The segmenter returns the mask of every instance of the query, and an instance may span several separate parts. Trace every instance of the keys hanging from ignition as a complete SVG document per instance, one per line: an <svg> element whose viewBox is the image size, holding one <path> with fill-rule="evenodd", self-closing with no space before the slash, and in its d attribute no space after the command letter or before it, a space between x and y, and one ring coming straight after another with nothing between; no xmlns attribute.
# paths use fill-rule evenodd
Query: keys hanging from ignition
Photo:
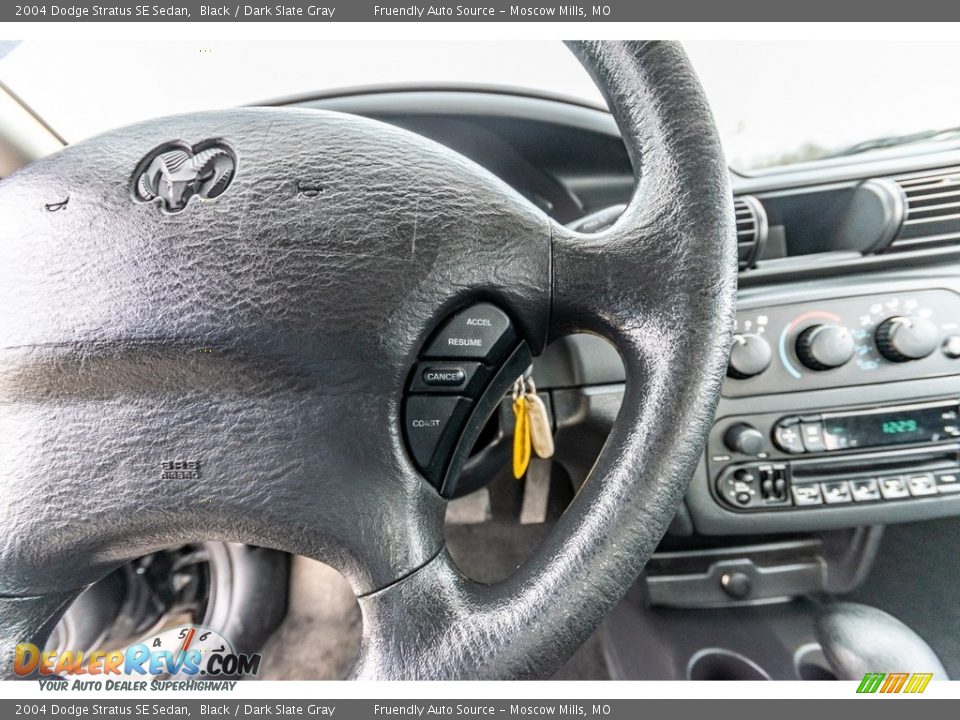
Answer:
<svg viewBox="0 0 960 720"><path fill-rule="evenodd" d="M539 458L550 458L554 453L555 448L548 415L544 403L537 394L535 385L531 379L521 377L515 382L513 390L513 410L516 419L513 449L513 473L516 480L523 477L529 464L532 450Z"/></svg>

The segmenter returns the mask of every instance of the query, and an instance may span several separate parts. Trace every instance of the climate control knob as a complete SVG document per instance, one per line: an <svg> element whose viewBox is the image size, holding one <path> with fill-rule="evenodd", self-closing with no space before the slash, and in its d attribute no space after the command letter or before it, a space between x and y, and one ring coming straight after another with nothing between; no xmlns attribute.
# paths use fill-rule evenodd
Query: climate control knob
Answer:
<svg viewBox="0 0 960 720"><path fill-rule="evenodd" d="M728 364L727 375L732 378L745 379L758 375L763 372L769 367L772 357L772 351L768 342L760 335L750 333L734 335Z"/></svg>
<svg viewBox="0 0 960 720"><path fill-rule="evenodd" d="M828 370L842 366L852 358L855 352L855 344L852 334L846 327L830 324L809 326L798 337L796 343L796 350L798 358L807 367L814 370Z"/></svg>
<svg viewBox="0 0 960 720"><path fill-rule="evenodd" d="M880 324L875 333L875 340L878 351L887 359L894 362L905 362L924 358L931 354L939 345L939 332L937 326L929 319L913 316L890 317Z"/></svg>

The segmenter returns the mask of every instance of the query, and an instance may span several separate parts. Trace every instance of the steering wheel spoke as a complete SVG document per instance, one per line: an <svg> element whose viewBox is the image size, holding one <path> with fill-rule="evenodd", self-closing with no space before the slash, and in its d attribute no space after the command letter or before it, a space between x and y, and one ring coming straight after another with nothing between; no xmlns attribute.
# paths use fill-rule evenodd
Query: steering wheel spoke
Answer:
<svg viewBox="0 0 960 720"><path fill-rule="evenodd" d="M367 633L359 674L364 677L429 678L543 677L575 651L638 574L661 538L682 499L715 409L730 343L736 275L736 246L727 173L706 102L680 47L667 43L582 43L572 48L606 94L638 171L635 195L617 224L599 235L583 236L554 226L551 338L578 331L604 335L619 349L627 370L627 385L619 417L588 479L546 541L510 579L494 587L480 587L462 578L446 554L395 586L361 599L366 622L378 629Z"/></svg>

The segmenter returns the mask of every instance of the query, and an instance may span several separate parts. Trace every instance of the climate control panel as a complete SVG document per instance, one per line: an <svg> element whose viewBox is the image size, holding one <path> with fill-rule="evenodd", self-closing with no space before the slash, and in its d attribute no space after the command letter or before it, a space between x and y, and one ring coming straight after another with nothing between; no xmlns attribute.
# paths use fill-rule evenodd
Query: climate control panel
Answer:
<svg viewBox="0 0 960 720"><path fill-rule="evenodd" d="M739 313L723 392L726 397L739 397L960 374L960 295L950 290L934 289L900 293L840 298L816 303L790 304Z"/></svg>

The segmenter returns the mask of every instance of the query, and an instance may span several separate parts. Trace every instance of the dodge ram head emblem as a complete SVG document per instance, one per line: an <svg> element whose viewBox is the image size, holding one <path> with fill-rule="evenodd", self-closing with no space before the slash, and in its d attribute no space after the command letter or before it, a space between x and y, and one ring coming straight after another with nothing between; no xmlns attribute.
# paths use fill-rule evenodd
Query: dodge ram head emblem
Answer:
<svg viewBox="0 0 960 720"><path fill-rule="evenodd" d="M151 152L140 164L134 181L136 198L147 203L161 197L167 210L174 212L184 209L193 196L209 199L216 198L227 189L233 178L236 168L235 154L221 142L208 140L191 147L181 143L163 145Z"/></svg>

